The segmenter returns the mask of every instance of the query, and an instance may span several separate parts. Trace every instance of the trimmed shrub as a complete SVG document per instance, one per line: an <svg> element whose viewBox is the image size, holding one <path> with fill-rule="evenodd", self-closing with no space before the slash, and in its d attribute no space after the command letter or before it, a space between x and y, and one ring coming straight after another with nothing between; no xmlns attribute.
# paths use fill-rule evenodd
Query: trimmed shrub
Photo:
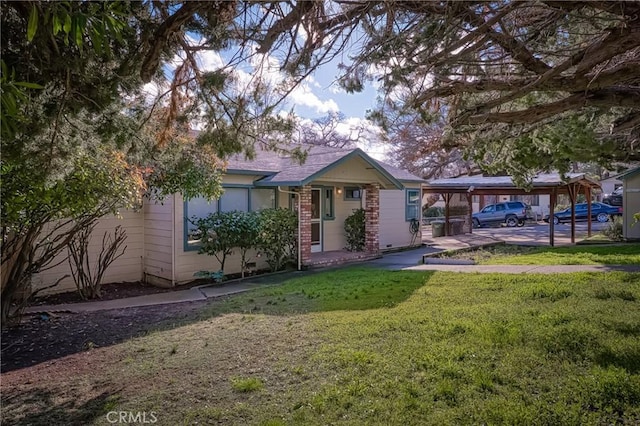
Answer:
<svg viewBox="0 0 640 426"><path fill-rule="evenodd" d="M257 245L259 250L266 255L266 260L272 271L277 271L282 269L289 263L294 263L297 259L297 229L298 221L296 212L288 209L278 208L276 209L266 209L259 212L259 234L257 238Z"/></svg>
<svg viewBox="0 0 640 426"><path fill-rule="evenodd" d="M241 225L245 213L236 211L230 212L216 212L209 215L205 218L196 219L192 222L197 226L201 244L201 245L198 253L212 255L220 262L220 270L224 272L226 257L232 253L234 248L240 246L241 232L240 233Z"/></svg>
<svg viewBox="0 0 640 426"><path fill-rule="evenodd" d="M345 219L344 226L347 243L346 249L350 251L362 251L365 247L365 210L361 208L355 210L352 214Z"/></svg>

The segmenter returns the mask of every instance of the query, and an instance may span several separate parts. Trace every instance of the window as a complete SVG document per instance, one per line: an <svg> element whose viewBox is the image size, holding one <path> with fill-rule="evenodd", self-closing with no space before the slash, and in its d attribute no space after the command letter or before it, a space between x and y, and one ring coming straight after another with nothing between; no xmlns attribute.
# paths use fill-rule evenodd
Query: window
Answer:
<svg viewBox="0 0 640 426"><path fill-rule="evenodd" d="M208 201L201 197L192 199L184 202L185 238L185 251L198 249L199 236L197 234L197 228L192 222L194 219L207 217L210 214L219 211L224 212L235 211L256 211L268 208L274 208L276 205L276 194L275 189L271 188L226 187L225 186L224 192L219 200Z"/></svg>
<svg viewBox="0 0 640 426"><path fill-rule="evenodd" d="M415 189L407 189L406 192L405 220L417 219L419 218L420 200L419 190Z"/></svg>
<svg viewBox="0 0 640 426"><path fill-rule="evenodd" d="M275 208L276 204L276 194L274 189L268 188L253 188L250 192L250 207L252 211L257 211L266 209L271 208Z"/></svg>
<svg viewBox="0 0 640 426"><path fill-rule="evenodd" d="M322 189L323 197L323 219L334 219L334 198L333 193L334 189L326 187Z"/></svg>
<svg viewBox="0 0 640 426"><path fill-rule="evenodd" d="M360 188L356 187L345 187L344 191L344 200L348 201L352 201L361 200L362 194Z"/></svg>
<svg viewBox="0 0 640 426"><path fill-rule="evenodd" d="M239 211L249 211L249 197L248 199L249 192L249 188L225 188L224 192L221 197L220 202L220 212Z"/></svg>
<svg viewBox="0 0 640 426"><path fill-rule="evenodd" d="M210 214L218 211L218 200L207 201L204 197L198 197L185 202L184 205L185 231L185 250L188 248L193 249L197 249L197 245L199 241L199 236L197 232L197 226L192 222L199 218L205 218Z"/></svg>
<svg viewBox="0 0 640 426"><path fill-rule="evenodd" d="M505 209L505 205L503 204L497 204L496 207L496 211L504 211Z"/></svg>
<svg viewBox="0 0 640 426"><path fill-rule="evenodd" d="M480 201L480 196L478 195L473 195L472 198L472 203L479 203Z"/></svg>

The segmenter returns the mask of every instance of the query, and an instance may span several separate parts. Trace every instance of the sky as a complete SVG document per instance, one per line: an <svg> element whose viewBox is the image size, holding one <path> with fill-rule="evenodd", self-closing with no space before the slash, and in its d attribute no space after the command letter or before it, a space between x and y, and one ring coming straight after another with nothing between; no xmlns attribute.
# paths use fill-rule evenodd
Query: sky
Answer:
<svg viewBox="0 0 640 426"><path fill-rule="evenodd" d="M366 119L367 112L376 106L376 90L372 84L367 83L361 93L348 93L339 87L337 80L339 73L338 64L341 59L337 58L333 61L324 65L292 91L283 107L285 111L293 110L300 120L309 122L332 113L341 112L345 118L338 127L338 131L348 134L354 126L362 126L370 130L365 134L376 135L378 128ZM225 65L225 55L218 52L208 51L202 51L197 54L199 63L203 71L212 71ZM385 160L385 147L372 136L357 145L373 157L379 160ZM267 65L263 73L266 79L276 83L284 78L276 59L269 57L265 57ZM238 85L249 84L252 78L251 68L235 68L238 79ZM155 83L150 83L144 88L151 97L163 91ZM165 68L165 74L169 77L173 72L175 65L170 65ZM182 60L176 57L172 63L177 64ZM198 44L196 40L192 40L192 44Z"/></svg>

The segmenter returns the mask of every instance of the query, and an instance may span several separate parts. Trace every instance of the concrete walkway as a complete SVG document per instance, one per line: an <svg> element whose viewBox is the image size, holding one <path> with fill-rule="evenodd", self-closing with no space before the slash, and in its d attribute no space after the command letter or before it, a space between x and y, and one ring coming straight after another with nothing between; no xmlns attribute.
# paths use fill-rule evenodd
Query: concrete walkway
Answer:
<svg viewBox="0 0 640 426"><path fill-rule="evenodd" d="M557 265L553 266L527 265L462 265L440 264L422 264L423 256L450 250L464 249L495 244L499 241L490 238L467 235L440 239L436 245L419 247L411 250L386 254L378 259L361 263L389 270L420 270L447 271L473 273L566 273L582 271L589 272L620 271L640 272L640 265ZM188 289L171 291L143 296L111 300L85 302L69 304L32 306L26 309L24 313L55 312L66 312L79 313L106 310L159 305L186 302L203 301L248 291L260 287L279 284L289 279L319 273L323 270L311 270L309 271L295 271L258 276L222 284L205 285Z"/></svg>
<svg viewBox="0 0 640 426"><path fill-rule="evenodd" d="M549 274L581 272L609 272L613 271L636 272L640 272L640 265L461 265L439 264L426 264L403 268L403 270L416 270L425 271L429 270L436 271L443 271L469 273L505 273L510 274L533 273Z"/></svg>

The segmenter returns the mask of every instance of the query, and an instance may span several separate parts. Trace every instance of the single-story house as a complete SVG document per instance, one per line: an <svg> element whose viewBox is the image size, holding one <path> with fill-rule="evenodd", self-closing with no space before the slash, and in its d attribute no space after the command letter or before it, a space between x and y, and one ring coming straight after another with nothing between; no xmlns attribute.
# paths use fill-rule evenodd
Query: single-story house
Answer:
<svg viewBox="0 0 640 426"><path fill-rule="evenodd" d="M614 175L610 175L607 177L600 180L600 184L602 189L602 191L599 197L598 201L602 201L605 195L610 194L615 190L623 186L623 182L620 179L620 174L616 174Z"/></svg>
<svg viewBox="0 0 640 426"><path fill-rule="evenodd" d="M121 224L128 236L126 253L111 265L102 282L143 281L158 285L171 286L193 281L195 272L203 270L216 271L220 266L214 257L198 253L198 243L189 237L195 227L188 219L205 216L216 211L249 211L278 207L297 210L299 222L299 267L306 267L353 259L353 255L343 251L346 244L344 221L354 210L363 207L366 212L366 247L360 258L378 256L382 251L393 250L421 243L420 227L414 224L421 216L421 186L424 180L405 171L376 160L360 149L343 149L320 146L303 146L307 153L307 159L302 165L289 156L266 150L259 150L253 160L238 155L229 159L222 183L224 191L220 199L209 202L201 198L185 201L180 194L170 195L160 202L146 201L141 210L123 212L120 218L111 217L101 220L96 229L89 249L97 257L104 232ZM65 263L34 276L33 288L44 287L69 273L69 266ZM240 273L240 258L235 255L227 259L224 273ZM66 277L54 291L74 289L74 282ZM265 260L252 253L256 269L267 268Z"/></svg>
<svg viewBox="0 0 640 426"><path fill-rule="evenodd" d="M637 167L617 176L623 183L623 238L626 240L640 240L640 222L635 221L634 215L640 212L640 167Z"/></svg>

